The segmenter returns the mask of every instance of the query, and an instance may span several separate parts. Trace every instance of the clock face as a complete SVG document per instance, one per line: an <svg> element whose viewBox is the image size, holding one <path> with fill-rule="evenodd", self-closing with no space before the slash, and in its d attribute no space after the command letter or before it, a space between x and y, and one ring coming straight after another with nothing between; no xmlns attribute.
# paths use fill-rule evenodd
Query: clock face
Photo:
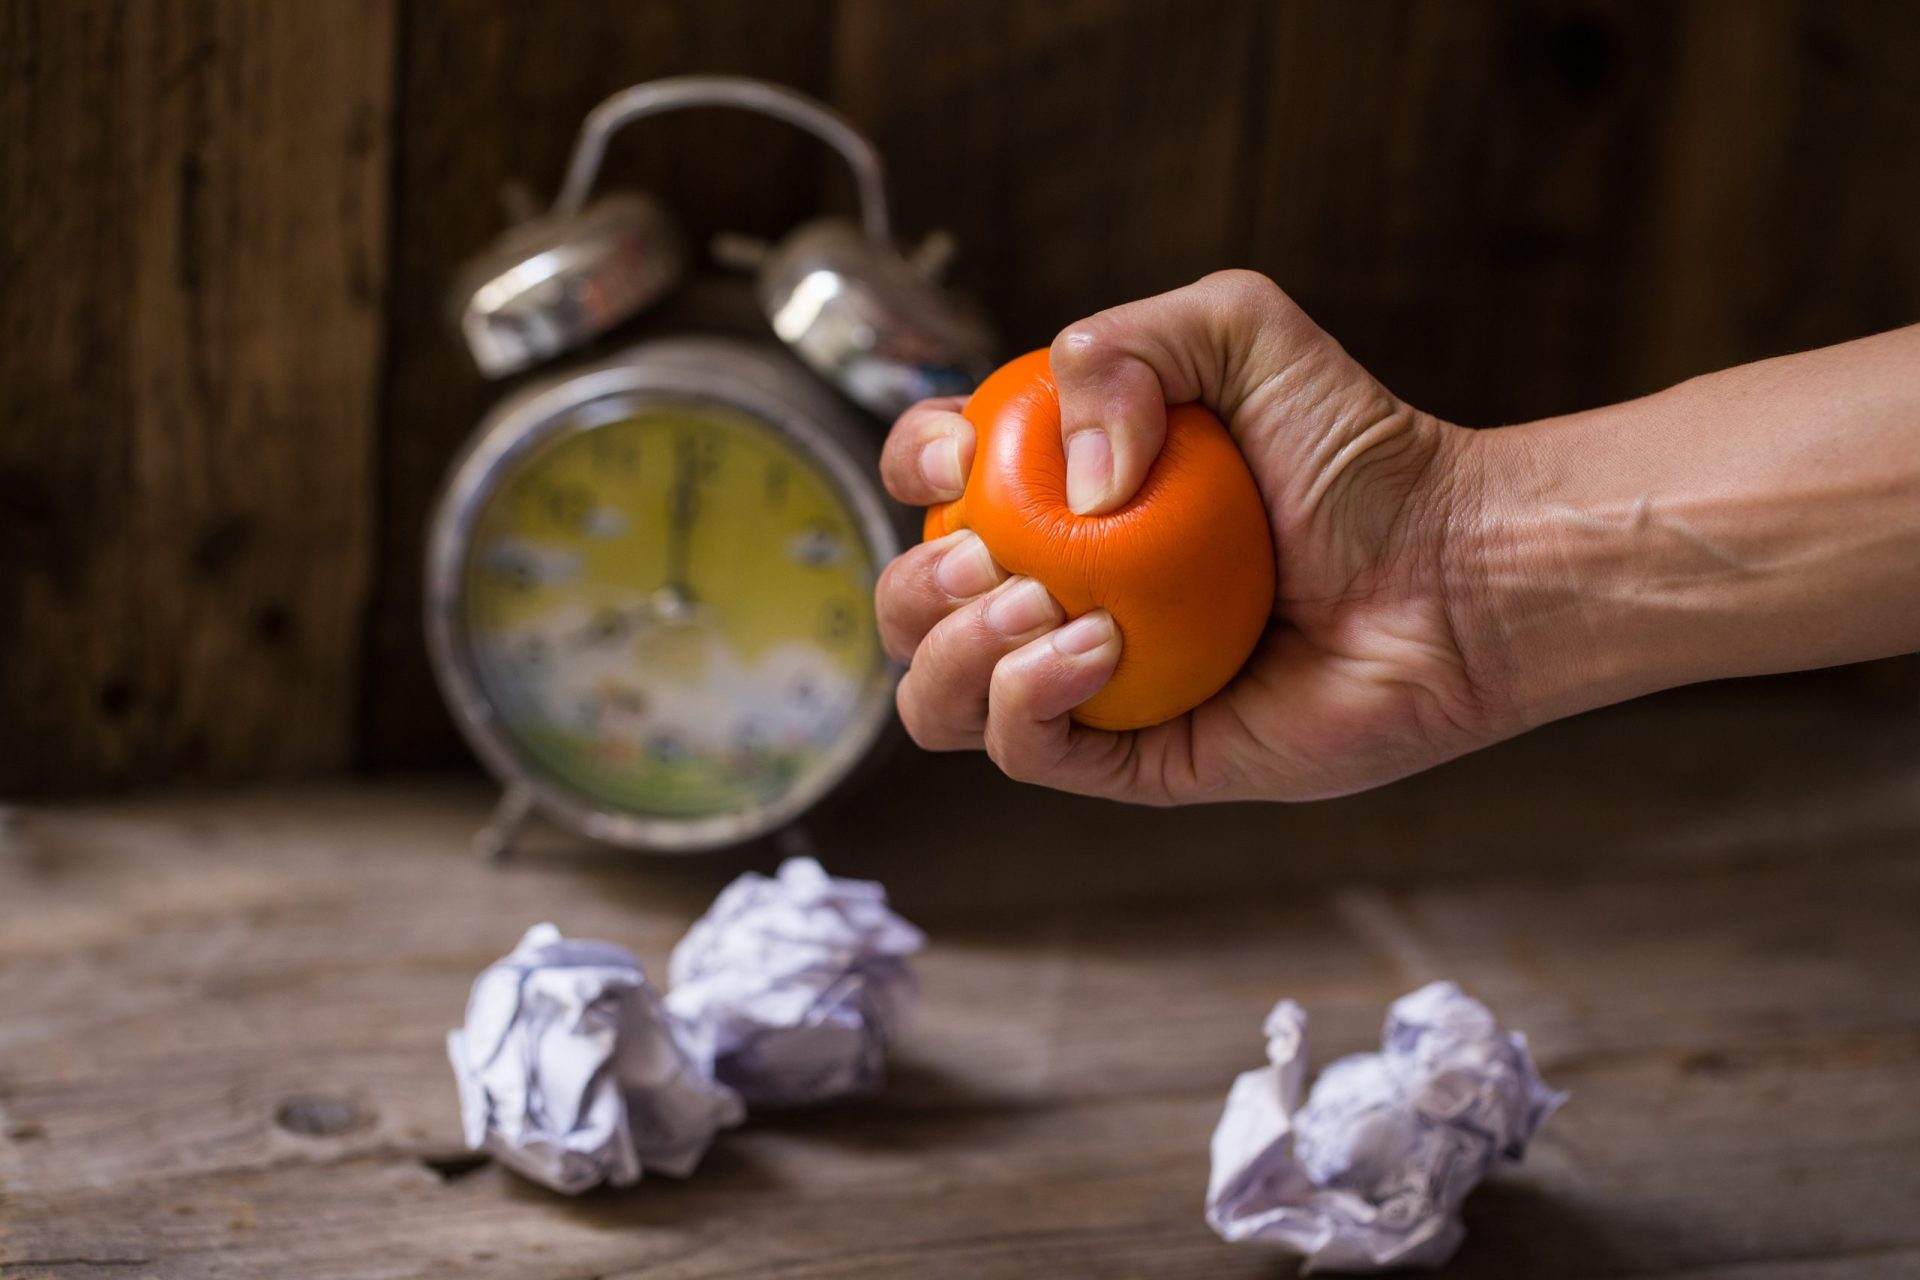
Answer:
<svg viewBox="0 0 1920 1280"><path fill-rule="evenodd" d="M466 555L459 621L478 688L521 765L591 807L670 819L699 819L765 808L837 771L867 743L845 740L872 728L874 699L885 699L892 684L874 625L872 591L879 564L855 511L821 466L784 434L730 407L694 401L635 407L572 425L508 465L482 497Z"/></svg>

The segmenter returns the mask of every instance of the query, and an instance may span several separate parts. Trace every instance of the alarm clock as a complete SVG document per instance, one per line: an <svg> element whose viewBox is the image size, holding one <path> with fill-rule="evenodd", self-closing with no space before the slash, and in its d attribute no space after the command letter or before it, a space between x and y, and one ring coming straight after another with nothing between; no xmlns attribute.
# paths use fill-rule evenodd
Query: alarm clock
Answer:
<svg viewBox="0 0 1920 1280"><path fill-rule="evenodd" d="M500 856L535 811L584 836L638 850L683 853L737 844L781 830L846 782L886 736L899 671L882 650L874 620L873 582L906 539L903 515L881 490L877 469L882 422L921 397L968 392L995 363L990 329L934 279L942 242L909 258L893 247L880 158L870 142L831 109L786 88L743 78L701 76L650 82L614 95L588 115L554 207L510 229L462 272L453 295L454 321L483 376L520 380L485 418L451 466L428 536L425 607L432 667L461 733L505 789L499 810L476 840L484 854ZM761 323L756 334L693 333L649 339L591 359L574 354L670 294L686 275L689 255L666 208L640 192L589 198L609 137L637 118L696 107L730 107L775 116L820 137L849 163L860 198L860 220L818 219L771 245L729 238L714 246L724 266L749 268Z"/></svg>

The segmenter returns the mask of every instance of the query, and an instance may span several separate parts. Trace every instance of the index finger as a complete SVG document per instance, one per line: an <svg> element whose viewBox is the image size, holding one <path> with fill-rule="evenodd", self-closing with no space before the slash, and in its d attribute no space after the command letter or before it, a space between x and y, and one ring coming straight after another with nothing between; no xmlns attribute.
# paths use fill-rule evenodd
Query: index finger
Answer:
<svg viewBox="0 0 1920 1280"><path fill-rule="evenodd" d="M974 456L975 434L973 425L958 412L966 402L966 397L946 397L922 401L908 408L891 428L882 451L881 472L887 490L899 501L919 508L959 498Z"/></svg>

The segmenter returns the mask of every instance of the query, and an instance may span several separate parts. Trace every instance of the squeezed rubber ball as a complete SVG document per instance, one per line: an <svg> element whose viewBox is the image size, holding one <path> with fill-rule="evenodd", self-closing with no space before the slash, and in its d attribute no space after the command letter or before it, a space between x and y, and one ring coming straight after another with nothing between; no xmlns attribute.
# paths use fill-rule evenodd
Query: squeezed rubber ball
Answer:
<svg viewBox="0 0 1920 1280"><path fill-rule="evenodd" d="M1106 515L1079 516L1068 508L1058 394L1046 349L1003 365L978 388L962 411L978 432L973 464L961 498L928 510L924 534L930 540L969 527L1005 569L1040 581L1072 618L1098 607L1109 610L1122 636L1122 654L1115 674L1103 690L1074 710L1073 719L1091 727L1121 730L1147 727L1186 713L1220 690L1248 660L1271 614L1275 589L1274 548L1263 505L1252 475L1227 430L1215 415L1197 403L1168 408L1166 442L1135 497Z"/></svg>

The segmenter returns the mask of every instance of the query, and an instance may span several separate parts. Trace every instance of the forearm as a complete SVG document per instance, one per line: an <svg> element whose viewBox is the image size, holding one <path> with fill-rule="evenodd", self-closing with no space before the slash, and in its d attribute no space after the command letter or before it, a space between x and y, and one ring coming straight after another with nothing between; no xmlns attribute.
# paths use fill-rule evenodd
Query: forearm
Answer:
<svg viewBox="0 0 1920 1280"><path fill-rule="evenodd" d="M1920 325L1865 340L1707 375L1637 402L1475 435L1463 452L1469 481L1448 551L1462 648L1475 682L1493 694L1518 728L1676 684L1856 661L1920 648Z"/></svg>

